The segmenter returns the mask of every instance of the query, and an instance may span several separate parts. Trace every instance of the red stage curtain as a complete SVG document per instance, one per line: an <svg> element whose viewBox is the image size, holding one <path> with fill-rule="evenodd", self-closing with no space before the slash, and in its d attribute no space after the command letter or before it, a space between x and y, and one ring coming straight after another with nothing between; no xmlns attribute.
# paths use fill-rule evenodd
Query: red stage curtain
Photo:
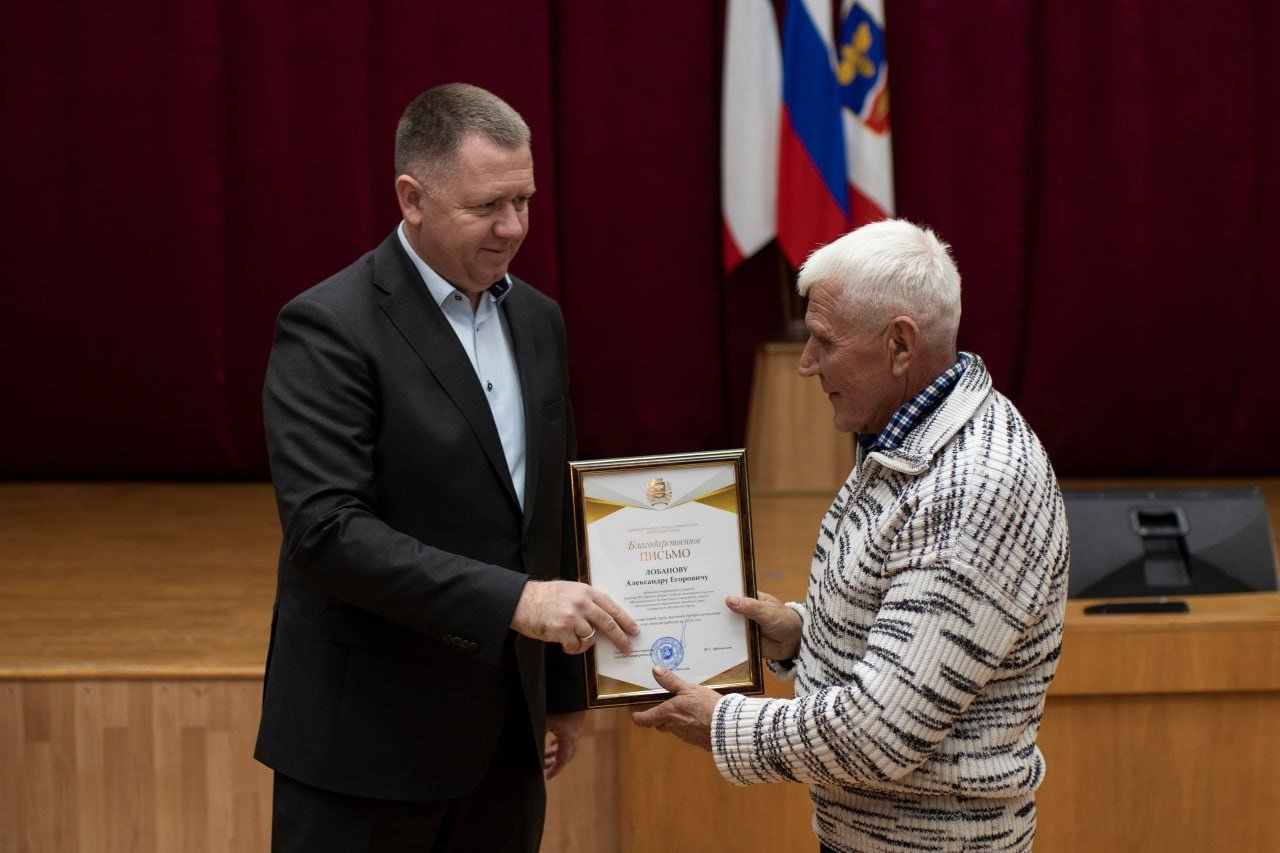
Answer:
<svg viewBox="0 0 1280 853"><path fill-rule="evenodd" d="M395 120L406 101L432 84L462 79L497 91L525 115L533 130L538 193L530 236L513 270L560 300L567 315L582 451L590 456L706 449L740 444L754 346L778 326L777 262L772 247L724 280L719 265L718 134L721 3L362 3L135 2L114 6L67 0L0 8L0 102L6 122L0 169L0 260L7 276L0 295L0 472L9 477L224 478L266 475L258 399L275 314L284 301L372 248L397 222L390 161ZM899 214L934 226L954 247L966 285L962 345L986 356L999 386L1022 406L1063 474L1278 473L1280 416L1269 373L1280 361L1273 321L1280 299L1266 272L1267 244L1280 229L1279 14L1267 0L1233 0L1211 8L1179 0L1071 4L887 2Z"/></svg>
<svg viewBox="0 0 1280 853"><path fill-rule="evenodd" d="M985 354L999 387L1019 403L1062 473L1107 475L1258 474L1280 472L1280 407L1275 396L1280 296L1266 246L1280 233L1280 14L1269 0L1233 0L1208 6L1186 0L1073 3L890 3L888 25L899 197L903 214L929 221L954 245L965 286L961 344Z"/></svg>

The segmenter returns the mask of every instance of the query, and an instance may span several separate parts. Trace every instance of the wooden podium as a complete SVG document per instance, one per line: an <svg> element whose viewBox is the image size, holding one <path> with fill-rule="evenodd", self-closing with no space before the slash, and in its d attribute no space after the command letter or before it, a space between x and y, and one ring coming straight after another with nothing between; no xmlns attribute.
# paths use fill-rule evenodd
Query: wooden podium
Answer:
<svg viewBox="0 0 1280 853"><path fill-rule="evenodd" d="M757 352L746 432L752 493L765 494L804 492L819 492L831 497L845 480L853 465L854 447L852 435L838 432L833 426L833 411L816 378L802 378L796 373L805 342L790 340L765 342Z"/></svg>
<svg viewBox="0 0 1280 853"><path fill-rule="evenodd" d="M1062 662L1050 691L1039 742L1047 764L1047 776L1038 796L1039 826L1036 851L1280 851L1280 635L1280 593L1189 597L1189 614L1085 615L1086 600L1069 602Z"/></svg>

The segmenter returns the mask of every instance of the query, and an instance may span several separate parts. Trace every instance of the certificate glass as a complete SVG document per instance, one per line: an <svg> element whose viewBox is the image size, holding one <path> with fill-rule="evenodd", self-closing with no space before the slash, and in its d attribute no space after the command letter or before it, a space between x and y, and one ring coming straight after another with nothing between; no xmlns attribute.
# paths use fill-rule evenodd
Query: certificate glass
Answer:
<svg viewBox="0 0 1280 853"><path fill-rule="evenodd" d="M724 604L727 595L756 596L745 450L627 458L570 463L580 578L620 604L639 623L642 632L632 640L633 652L625 655L603 636L586 654L589 708L660 701L671 695L654 681L651 668L660 663L684 679L722 692L763 693L762 667L757 627Z"/></svg>

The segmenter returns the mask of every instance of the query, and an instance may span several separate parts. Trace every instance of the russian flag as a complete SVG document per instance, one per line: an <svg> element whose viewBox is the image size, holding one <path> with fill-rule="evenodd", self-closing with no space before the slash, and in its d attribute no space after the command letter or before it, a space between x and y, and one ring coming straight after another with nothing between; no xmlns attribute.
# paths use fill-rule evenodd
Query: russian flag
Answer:
<svg viewBox="0 0 1280 853"><path fill-rule="evenodd" d="M726 11L724 69L722 86L721 191L723 222L723 255L726 272L731 271L743 260L757 252L777 235L778 150L781 105L781 48L775 14L770 0L728 0Z"/></svg>
<svg viewBox="0 0 1280 853"><path fill-rule="evenodd" d="M832 11L828 0L789 0L785 15L783 39L783 110L778 179L778 241L791 264L798 268L813 250L848 231L851 215L841 91L835 62Z"/></svg>

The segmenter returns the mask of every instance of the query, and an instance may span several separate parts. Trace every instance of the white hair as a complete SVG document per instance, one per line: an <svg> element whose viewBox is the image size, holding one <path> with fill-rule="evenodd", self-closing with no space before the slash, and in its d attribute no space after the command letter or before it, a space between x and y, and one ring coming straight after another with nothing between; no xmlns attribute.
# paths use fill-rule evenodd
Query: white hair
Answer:
<svg viewBox="0 0 1280 853"><path fill-rule="evenodd" d="M960 275L950 253L950 247L930 230L904 220L884 220L863 226L814 251L800 269L797 285L798 294L805 296L814 284L825 283L837 289L837 308L847 320L863 328L886 323L895 316L904 315L913 318L931 339L941 343L954 342L960 319Z"/></svg>

